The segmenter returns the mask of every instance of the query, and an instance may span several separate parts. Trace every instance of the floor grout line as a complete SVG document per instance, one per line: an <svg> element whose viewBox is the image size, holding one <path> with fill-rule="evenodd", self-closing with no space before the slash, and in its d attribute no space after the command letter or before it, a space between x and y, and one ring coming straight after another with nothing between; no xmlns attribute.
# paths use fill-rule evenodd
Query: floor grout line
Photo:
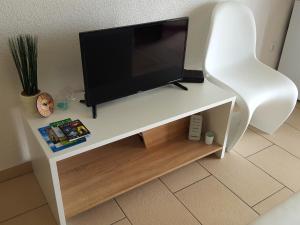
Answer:
<svg viewBox="0 0 300 225"><path fill-rule="evenodd" d="M300 157L295 155L287 150L285 147L281 146L273 141L268 139L261 134L256 132L253 130L257 135L259 135L264 138L278 147L282 149L291 155L300 160ZM295 129L295 128L286 123L285 123L286 125L291 127L291 128ZM300 131L300 130L298 130L296 131Z"/></svg>
<svg viewBox="0 0 300 225"><path fill-rule="evenodd" d="M282 148L276 144L272 142L274 144L261 150L253 154L246 157L242 156L239 152L235 151L236 153L248 161L256 167L261 170L275 180L289 190L294 193L296 193L296 192L292 190L284 184L282 183L274 177L271 175L266 171L258 166L248 159L249 158L252 156L253 156L258 153L263 151L270 147L276 146L280 148ZM283 149L283 150L287 151L284 149Z"/></svg>
<svg viewBox="0 0 300 225"><path fill-rule="evenodd" d="M243 157L240 153L236 152L236 153L245 159L253 165L262 171L275 180L289 190L294 193L297 193L291 189L287 186L281 182L276 178L271 175L266 171L262 168L257 165L248 159L248 157ZM281 147L275 144L269 147L276 146L280 148L281 148ZM252 155L253 156L258 153L260 152L258 152ZM263 149L265 150L268 148ZM249 157L250 159L250 156Z"/></svg>
<svg viewBox="0 0 300 225"><path fill-rule="evenodd" d="M127 218L130 224L133 225L133 223L132 222L126 214L122 207L120 205L116 198L112 199L114 200L120 209L123 213L125 217L126 218Z"/></svg>
<svg viewBox="0 0 300 225"><path fill-rule="evenodd" d="M202 225L201 221L197 218L185 204L177 197L175 193L173 193L165 183L159 178L160 181L169 191L177 200L192 216L196 219L197 222L198 220L199 225ZM207 176L206 178L202 179L201 180L196 182L196 183L201 181L211 176L212 175Z"/></svg>
<svg viewBox="0 0 300 225"><path fill-rule="evenodd" d="M41 205L31 209L25 211L21 213L9 218L2 221L0 221L0 223L8 222L9 221L16 218L31 212L38 209L43 207L49 204L47 203L45 203Z"/></svg>
<svg viewBox="0 0 300 225"><path fill-rule="evenodd" d="M264 199L263 199L251 207L253 208L264 201L273 196L277 194L281 191L286 188L284 185L283 187L269 196Z"/></svg>
<svg viewBox="0 0 300 225"><path fill-rule="evenodd" d="M261 214L257 211L253 208L255 207L251 207L253 211L257 214L259 215L257 216L261 216L263 214Z"/></svg>
<svg viewBox="0 0 300 225"><path fill-rule="evenodd" d="M287 187L288 188L286 185L281 182L271 175L266 171L265 170L254 163L247 158L245 158L238 153L237 154L239 155L249 162L258 169L262 171L263 172L276 181L283 186Z"/></svg>
<svg viewBox="0 0 300 225"><path fill-rule="evenodd" d="M294 191L290 188L286 186L285 187L294 194L298 192L296 191Z"/></svg>
<svg viewBox="0 0 300 225"><path fill-rule="evenodd" d="M253 156L258 153L263 151L275 145L275 144L271 142L271 144L269 146L265 147L262 149L254 153L247 156L246 157L242 155L242 154L237 151L235 152L237 153L241 156L246 159L249 157Z"/></svg>
<svg viewBox="0 0 300 225"><path fill-rule="evenodd" d="M257 204L259 203L254 203L256 204L252 206L245 201L236 193L232 190L225 184L213 174L211 175L215 178L229 190L243 202L252 209L254 209L251 207L253 207ZM281 190L285 187L287 187L279 182L277 183L280 183L283 187L278 190L277 190L266 197L264 200L275 194L277 192ZM263 172L265 173L277 181L277 180L264 171ZM207 170L209 172L207 168L203 166L205 170ZM263 169L258 168L261 170ZM260 203L262 201L261 199ZM198 163L201 165L199 162ZM254 211L257 213L255 210ZM256 166L255 164L254 166Z"/></svg>
<svg viewBox="0 0 300 225"><path fill-rule="evenodd" d="M127 217L124 215L124 217L116 221L109 225L114 225L119 222L125 219L127 219L129 221Z"/></svg>
<svg viewBox="0 0 300 225"><path fill-rule="evenodd" d="M252 208L252 206L250 205L244 200L236 193L232 190L219 179L215 176L212 174L213 177L217 180L224 186L233 194L240 200L245 204L251 209L254 211ZM256 214L256 211L255 212Z"/></svg>
<svg viewBox="0 0 300 225"><path fill-rule="evenodd" d="M213 174L211 173L212 176L216 179L223 185L232 193L237 197L249 207L252 208L249 204L242 199L239 195L232 190L220 180ZM207 168L203 166L203 167L206 171L210 173L208 169ZM197 162L202 166L198 161Z"/></svg>
<svg viewBox="0 0 300 225"><path fill-rule="evenodd" d="M250 161L251 160L245 159L247 160L252 164L257 167L257 168L261 170L267 174L272 178L282 185L286 187L288 189L294 193L296 192L294 191L287 186L281 182L276 178L269 174L269 173L259 166Z"/></svg>
<svg viewBox="0 0 300 225"><path fill-rule="evenodd" d="M207 178L213 174L209 173L210 174L206 176L188 185L178 190L173 192L171 190L171 192L175 194L193 185ZM163 180L162 182L164 183Z"/></svg>
<svg viewBox="0 0 300 225"><path fill-rule="evenodd" d="M289 152L285 149L273 142L265 138L267 140L273 143L274 144L261 150L253 154L246 157L245 157L240 153L236 151L235 152L239 155L245 159L253 165L264 172L265 173L267 174L272 178L289 190L294 193L297 193L291 189L284 184L282 183L262 168L257 165L248 159L250 158L250 157L263 151L270 147L276 146L280 148L290 154L298 159L299 158L295 156ZM259 135L263 137L264 138L263 136L257 133Z"/></svg>
<svg viewBox="0 0 300 225"><path fill-rule="evenodd" d="M294 193L297 193L279 181L262 168L258 166L249 160L250 157L253 156L258 153L263 151L264 150L268 149L266 148L262 150L258 152L257 152L254 154L246 157L242 156L239 152L235 152L237 153L242 157L249 161L251 163L255 166L260 169L266 173L271 177L281 184L285 186L288 189ZM287 153L299 160L300 160L300 157L297 156L288 151L286 148L279 145L273 141L266 138L262 135L261 134L256 132L253 130L251 131L255 132L258 135L264 138L272 143L273 143L273 145L268 147L276 146L283 150ZM287 124L288 126L290 125L288 124Z"/></svg>

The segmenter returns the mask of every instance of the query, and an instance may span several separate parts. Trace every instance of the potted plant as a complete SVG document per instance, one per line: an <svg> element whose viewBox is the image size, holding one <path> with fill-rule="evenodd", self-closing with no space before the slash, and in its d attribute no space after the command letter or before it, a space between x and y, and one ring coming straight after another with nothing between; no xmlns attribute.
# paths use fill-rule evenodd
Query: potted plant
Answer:
<svg viewBox="0 0 300 225"><path fill-rule="evenodd" d="M37 55L38 57L37 50L37 37L30 35L20 35L13 37L9 38L9 44L10 48L17 70L22 86L23 90L20 95L24 107L27 112L36 112L36 97L40 92L38 88L37 73Z"/></svg>

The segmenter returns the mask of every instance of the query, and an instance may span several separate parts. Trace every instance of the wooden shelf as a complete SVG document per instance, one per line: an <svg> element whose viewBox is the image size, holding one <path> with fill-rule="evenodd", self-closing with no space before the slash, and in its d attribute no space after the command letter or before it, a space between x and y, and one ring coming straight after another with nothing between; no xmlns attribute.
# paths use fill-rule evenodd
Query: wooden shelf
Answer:
<svg viewBox="0 0 300 225"><path fill-rule="evenodd" d="M57 162L58 170L65 213L66 217L69 218L94 207L110 199L174 170L222 149L222 147L215 145L208 146L200 142L192 142L183 137L176 138L153 148L146 149L138 134L133 136L88 152Z"/></svg>

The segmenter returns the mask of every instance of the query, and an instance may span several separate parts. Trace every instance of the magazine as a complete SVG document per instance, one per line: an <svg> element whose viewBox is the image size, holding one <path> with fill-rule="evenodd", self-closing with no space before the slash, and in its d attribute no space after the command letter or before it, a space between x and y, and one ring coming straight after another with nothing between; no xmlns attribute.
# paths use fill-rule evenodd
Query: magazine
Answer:
<svg viewBox="0 0 300 225"><path fill-rule="evenodd" d="M71 147L78 144L82 143L86 141L86 138L84 137L78 139L74 141L70 141L66 142L63 144L59 142L59 140L54 132L50 126L46 126L38 129L43 138L49 146L52 151L55 152Z"/></svg>
<svg viewBox="0 0 300 225"><path fill-rule="evenodd" d="M57 144L64 145L69 143L67 142L70 142L66 136L64 134L59 127L59 126L72 121L69 117L68 119L61 120L56 122L50 123L50 126L54 132L56 136L56 139L59 139L59 143Z"/></svg>
<svg viewBox="0 0 300 225"><path fill-rule="evenodd" d="M86 137L90 135L90 131L83 125L81 121L77 119L73 121L65 123L59 126L59 127L64 134L70 142L71 141L76 140L82 138L82 137Z"/></svg>

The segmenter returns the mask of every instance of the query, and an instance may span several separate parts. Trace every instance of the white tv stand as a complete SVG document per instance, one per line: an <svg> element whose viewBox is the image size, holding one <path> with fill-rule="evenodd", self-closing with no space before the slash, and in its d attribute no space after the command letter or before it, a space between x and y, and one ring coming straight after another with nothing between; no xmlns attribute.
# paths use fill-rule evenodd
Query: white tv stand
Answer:
<svg viewBox="0 0 300 225"><path fill-rule="evenodd" d="M90 109L79 103L72 103L67 111L58 110L50 117L45 119L27 116L27 133L34 171L41 187L49 203L51 209L59 224L66 225L67 219L132 189L174 170L206 156L215 153L220 157L224 156L228 129L235 98L233 94L222 89L205 80L204 84L185 84L190 91L183 91L170 85L131 96L112 102L101 104L101 112L95 120L91 116ZM52 152L39 133L37 129L53 122L67 118L79 119L86 125L91 132L91 136L83 143L56 153ZM204 122L204 130L211 130L216 133L215 144L208 146L201 142L187 141L187 133L188 117L199 112L203 112ZM138 133L142 133L147 140L144 145Z"/></svg>

